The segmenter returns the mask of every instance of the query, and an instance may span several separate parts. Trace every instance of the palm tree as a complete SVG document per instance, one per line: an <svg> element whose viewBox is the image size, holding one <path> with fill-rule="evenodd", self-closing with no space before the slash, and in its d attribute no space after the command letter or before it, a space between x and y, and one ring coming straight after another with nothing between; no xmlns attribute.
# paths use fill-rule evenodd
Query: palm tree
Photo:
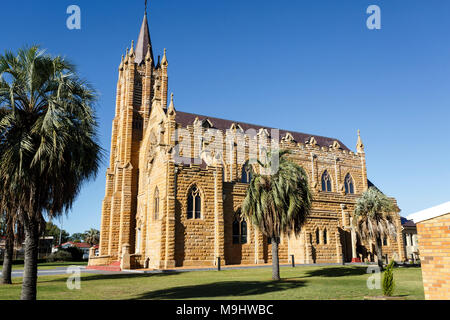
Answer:
<svg viewBox="0 0 450 320"><path fill-rule="evenodd" d="M381 242L383 238L390 236L396 238L397 234L395 222L392 213L398 210L391 200L377 189L375 187L371 187L365 191L357 201L353 215L353 223L359 236L364 240L375 240L375 248L379 267L383 268L382 255L382 249Z"/></svg>
<svg viewBox="0 0 450 320"><path fill-rule="evenodd" d="M258 162L261 168L261 174L253 174L242 208L242 213L255 227L259 229L262 234L271 239L272 249L272 280L280 280L278 248L281 235L299 234L302 226L305 222L311 208L312 196L309 187L304 169L287 158L288 151L281 151L273 154L276 157L264 163ZM275 172L269 172L275 162L278 158L278 170Z"/></svg>
<svg viewBox="0 0 450 320"><path fill-rule="evenodd" d="M90 230L85 232L84 237L84 241L88 243L88 244L92 246L98 244L100 237L100 231L92 228Z"/></svg>
<svg viewBox="0 0 450 320"><path fill-rule="evenodd" d="M13 220L13 216L5 211L2 216L3 223L2 232L5 238L5 247L3 259L2 278L0 282L2 284L12 284L11 271L12 273L12 264L14 245L14 235Z"/></svg>
<svg viewBox="0 0 450 320"><path fill-rule="evenodd" d="M19 218L24 227L25 239L25 263L21 299L36 300L37 264L39 237L45 229L45 214L50 218L56 217L69 210L80 189L83 182L95 176L99 166L101 149L98 144L96 133L97 125L93 108L96 98L95 90L76 75L75 67L65 59L48 55L37 46L20 49L16 55L8 51L0 58L0 193L11 195L10 202L19 209Z"/></svg>

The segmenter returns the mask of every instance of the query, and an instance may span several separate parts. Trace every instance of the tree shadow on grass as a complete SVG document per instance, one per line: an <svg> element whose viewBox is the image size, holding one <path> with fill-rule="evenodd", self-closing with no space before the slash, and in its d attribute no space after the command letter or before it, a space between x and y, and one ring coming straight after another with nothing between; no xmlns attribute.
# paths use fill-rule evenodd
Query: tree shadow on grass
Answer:
<svg viewBox="0 0 450 320"><path fill-rule="evenodd" d="M109 280L120 280L142 278L159 277L172 275L178 275L182 273L176 272L162 272L160 273L137 274L129 273L120 273L100 274L82 273L81 281L84 282L94 281ZM40 277L49 277L47 276L39 276L38 280L40 284L41 283L62 282L66 282L68 278L71 274L65 275L58 275L62 277L55 279L44 280L46 279Z"/></svg>
<svg viewBox="0 0 450 320"><path fill-rule="evenodd" d="M171 299L169 300L178 299L207 298L223 297L227 297L231 296L236 297L277 292L302 287L306 284L302 281L282 280L277 282L273 281L228 281L197 285L184 286L169 288L161 290L146 292L133 299Z"/></svg>
<svg viewBox="0 0 450 320"><path fill-rule="evenodd" d="M365 267L332 267L330 268L322 268L314 270L308 271L306 273L306 277L337 277L354 276L367 274L367 272Z"/></svg>

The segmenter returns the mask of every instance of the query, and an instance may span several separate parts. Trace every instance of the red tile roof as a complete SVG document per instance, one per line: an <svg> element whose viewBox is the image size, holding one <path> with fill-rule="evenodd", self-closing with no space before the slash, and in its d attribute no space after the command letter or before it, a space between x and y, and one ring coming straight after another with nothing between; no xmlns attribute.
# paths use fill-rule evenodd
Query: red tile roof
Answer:
<svg viewBox="0 0 450 320"><path fill-rule="evenodd" d="M64 246L69 244L76 247L81 248L88 248L92 247L87 243L86 243L78 242L80 243L70 241L62 244L60 245L63 246Z"/></svg>
<svg viewBox="0 0 450 320"><path fill-rule="evenodd" d="M75 246L79 248L90 248L91 246L90 244L86 243L74 243Z"/></svg>

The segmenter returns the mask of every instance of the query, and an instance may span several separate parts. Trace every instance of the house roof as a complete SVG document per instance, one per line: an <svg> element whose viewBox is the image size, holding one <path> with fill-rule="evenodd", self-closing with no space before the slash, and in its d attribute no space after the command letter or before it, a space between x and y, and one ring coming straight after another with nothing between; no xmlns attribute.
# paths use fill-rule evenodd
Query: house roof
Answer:
<svg viewBox="0 0 450 320"><path fill-rule="evenodd" d="M70 241L62 244L60 245L62 246L69 245L74 246L78 248L90 248L91 246L87 243L77 242L79 243Z"/></svg>
<svg viewBox="0 0 450 320"><path fill-rule="evenodd" d="M233 123L239 124L242 128L245 131L249 129L254 129L257 131L261 128L265 128L270 132L271 129L276 129L270 127L252 124L229 120L190 113L180 111L176 111L176 122L180 124L184 127L188 126L193 124L197 117L200 121L207 119L213 124L213 128L225 131L231 127ZM338 142L343 150L350 151L342 142L334 138L326 137L298 132L279 129L280 139L286 135L286 133L291 133L295 141L299 143L304 143L313 137L317 140L317 145L321 146L328 147L332 145L334 141Z"/></svg>
<svg viewBox="0 0 450 320"><path fill-rule="evenodd" d="M450 201L437 206L436 206L420 211L419 211L408 216L407 219L413 220L415 223L419 223L423 221L427 220L450 213Z"/></svg>
<svg viewBox="0 0 450 320"><path fill-rule="evenodd" d="M75 246L79 248L90 248L91 246L90 244L86 243L74 243Z"/></svg>

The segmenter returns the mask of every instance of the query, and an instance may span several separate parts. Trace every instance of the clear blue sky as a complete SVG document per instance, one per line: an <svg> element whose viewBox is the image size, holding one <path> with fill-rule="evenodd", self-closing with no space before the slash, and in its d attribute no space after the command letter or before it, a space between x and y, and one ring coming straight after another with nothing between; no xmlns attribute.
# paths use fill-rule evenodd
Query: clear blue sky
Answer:
<svg viewBox="0 0 450 320"><path fill-rule="evenodd" d="M150 29L155 55L167 48L169 64L169 90L175 93L175 107L180 110L337 138L354 150L356 142L356 132L359 128L366 148L368 177L387 194L396 197L404 216L414 212L449 200L450 192L449 146L450 88L450 0L337 1L333 0L240 0L150 0ZM0 21L0 52L9 49L14 50L26 44L40 44L51 53L66 56L78 65L80 74L94 85L101 94L97 112L100 120L100 136L102 145L109 153L111 128L114 112L117 71L121 56L133 38L136 42L143 16L144 0L130 0L125 2L76 0L40 1L23 0L2 2L2 17ZM64 224L64 228L71 233L84 231L92 227L99 228L107 162L105 161L96 180L86 184ZM66 8L72 4L80 5L82 15L82 29L74 32L66 28ZM366 9L371 3L381 7L382 30L368 30L366 26Z"/></svg>

